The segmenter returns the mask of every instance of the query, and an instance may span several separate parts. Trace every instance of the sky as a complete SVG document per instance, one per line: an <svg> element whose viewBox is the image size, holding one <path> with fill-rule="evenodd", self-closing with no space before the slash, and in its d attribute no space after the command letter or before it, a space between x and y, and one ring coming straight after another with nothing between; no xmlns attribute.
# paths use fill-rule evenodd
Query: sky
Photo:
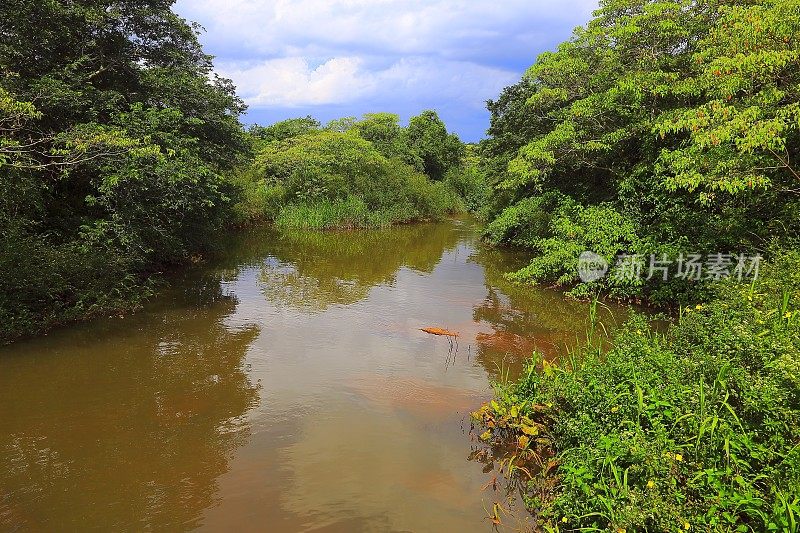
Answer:
<svg viewBox="0 0 800 533"><path fill-rule="evenodd" d="M335 118L382 111L400 114L402 122L426 109L435 109L450 128L469 143L483 138L490 119L484 102L497 97L503 88L516 82L542 51L551 50L570 37L573 27L587 23L598 2L594 0L177 0L174 10L187 20L199 22L206 30L199 36L206 52L214 55L215 72L233 80L239 94L249 106L244 122L266 125L289 118L311 115L324 123Z"/></svg>

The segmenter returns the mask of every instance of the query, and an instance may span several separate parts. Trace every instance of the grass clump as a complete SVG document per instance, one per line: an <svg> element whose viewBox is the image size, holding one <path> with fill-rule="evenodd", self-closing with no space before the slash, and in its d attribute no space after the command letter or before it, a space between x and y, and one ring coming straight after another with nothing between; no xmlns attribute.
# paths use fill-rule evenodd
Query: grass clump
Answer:
<svg viewBox="0 0 800 533"><path fill-rule="evenodd" d="M281 209L275 221L277 227L297 229L332 229L379 228L414 219L416 213L410 205L400 205L376 211L370 210L365 202L357 197L350 196L342 200L323 200L313 203L291 204Z"/></svg>
<svg viewBox="0 0 800 533"><path fill-rule="evenodd" d="M587 347L555 366L534 357L527 372L518 382L498 387L498 399L473 415L487 427L483 440L516 439L516 454L539 464L527 484L527 502L545 530L686 531L797 531L800 506L800 280L798 251L777 254L762 279L752 286L729 283L717 288L717 296L707 303L683 309L680 319L664 333L654 333L643 316L634 317L615 337L609 351Z"/></svg>

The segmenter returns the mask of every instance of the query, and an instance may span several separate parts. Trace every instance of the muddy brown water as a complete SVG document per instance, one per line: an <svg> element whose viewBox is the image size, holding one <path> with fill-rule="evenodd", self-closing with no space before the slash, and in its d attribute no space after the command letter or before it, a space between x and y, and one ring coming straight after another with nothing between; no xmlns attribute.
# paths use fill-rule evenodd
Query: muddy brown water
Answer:
<svg viewBox="0 0 800 533"><path fill-rule="evenodd" d="M534 348L552 356L584 334L588 305L566 300L555 291L510 285L501 274L521 265L519 255L480 245L477 226L467 219L362 232L281 232L263 227L231 236L220 259L182 275L143 310L131 316L98 319L0 349L0 531L167 531L201 529L218 531L489 531L488 510L504 496L483 488L494 474L468 458L476 446L469 434L469 413L491 396L490 381L507 372L514 377ZM424 327L439 327L459 332L457 343L419 331ZM513 520L528 520L516 503ZM603 320L619 323L621 309Z"/></svg>

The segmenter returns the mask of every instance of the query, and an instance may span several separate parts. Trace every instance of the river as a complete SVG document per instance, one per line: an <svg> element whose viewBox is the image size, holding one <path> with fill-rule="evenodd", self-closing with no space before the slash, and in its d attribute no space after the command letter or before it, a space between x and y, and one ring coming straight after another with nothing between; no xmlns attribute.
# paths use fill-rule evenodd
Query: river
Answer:
<svg viewBox="0 0 800 533"><path fill-rule="evenodd" d="M506 373L513 377L534 348L551 356L584 334L588 305L567 300L556 291L510 285L501 274L523 264L517 254L482 246L475 222L462 219L360 232L282 232L262 227L231 235L220 258L181 274L141 311L129 316L100 318L0 349L0 530L59 530L398 531L489 531L488 510L505 495L485 487L496 473L469 458L477 445L470 436L469 412L491 397L490 381ZM459 332L457 343L419 330L432 325ZM513 520L528 520L517 504Z"/></svg>

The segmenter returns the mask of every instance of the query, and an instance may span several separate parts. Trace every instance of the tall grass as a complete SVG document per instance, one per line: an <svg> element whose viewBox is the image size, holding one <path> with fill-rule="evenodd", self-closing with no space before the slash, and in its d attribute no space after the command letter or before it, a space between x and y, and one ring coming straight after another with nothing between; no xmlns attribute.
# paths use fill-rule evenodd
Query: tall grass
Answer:
<svg viewBox="0 0 800 533"><path fill-rule="evenodd" d="M281 209L275 221L276 225L283 228L304 229L325 229L338 228L343 229L384 227L401 222L410 221L416 219L416 214L412 206L403 204L374 211L370 210L362 200L354 197L349 197L343 200L323 200L313 203L291 204L286 206Z"/></svg>
<svg viewBox="0 0 800 533"><path fill-rule="evenodd" d="M448 214L463 212L464 207L454 192L441 183L433 184L426 181L420 189L407 198L372 208L361 198L352 194L342 199L332 200L326 198L296 203L287 203L279 209L275 221L277 227L299 229L334 229L377 228L408 222L440 219Z"/></svg>
<svg viewBox="0 0 800 533"><path fill-rule="evenodd" d="M603 354L591 343L560 368L535 357L519 382L502 387L493 403L475 414L477 421L488 426L486 439L521 439L520 420L538 429L537 438L521 440L533 457L554 457L527 483L527 500L545 530L684 531L797 531L800 514L800 272L800 252L780 252L757 285L723 284L712 301L683 309L679 320L664 334L652 332L645 318L637 315L613 338L613 346Z"/></svg>

